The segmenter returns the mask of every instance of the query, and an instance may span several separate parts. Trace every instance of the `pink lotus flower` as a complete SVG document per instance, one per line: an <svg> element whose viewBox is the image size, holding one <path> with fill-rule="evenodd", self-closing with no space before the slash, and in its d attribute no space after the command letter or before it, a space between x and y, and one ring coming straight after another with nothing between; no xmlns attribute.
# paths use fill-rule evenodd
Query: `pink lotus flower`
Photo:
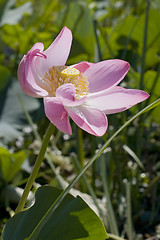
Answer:
<svg viewBox="0 0 160 240"><path fill-rule="evenodd" d="M22 89L27 94L33 97L43 97L44 101L45 113L49 120L61 131L65 133L72 134L72 131L68 116L69 114L73 121L81 128L89 133L97 136L101 136L106 132L108 124L106 115L123 111L138 103L143 101L150 96L144 91L133 89L127 89L117 86L125 76L129 69L129 63L121 60L108 60L97 63L82 62L69 67L65 66L70 50L72 39L72 32L65 26L57 37L47 50L43 51L44 47L42 43L36 43L27 54L22 59L18 68L18 79Z"/></svg>

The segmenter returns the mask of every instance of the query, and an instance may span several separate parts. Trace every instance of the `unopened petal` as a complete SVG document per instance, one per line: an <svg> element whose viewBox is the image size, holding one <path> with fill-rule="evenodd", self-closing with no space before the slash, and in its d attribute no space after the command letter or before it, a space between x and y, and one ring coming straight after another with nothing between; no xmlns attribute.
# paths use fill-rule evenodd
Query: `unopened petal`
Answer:
<svg viewBox="0 0 160 240"><path fill-rule="evenodd" d="M86 76L89 83L89 92L92 93L100 91L111 88L112 87L119 84L122 79L124 78L128 71L130 66L128 62L121 60L115 59L117 60L108 60L97 63L92 65L85 71L84 75Z"/></svg>
<svg viewBox="0 0 160 240"><path fill-rule="evenodd" d="M43 99L45 100L44 101L45 113L47 117L59 130L63 132L71 135L72 134L72 130L70 125L67 113L62 103L58 98L51 97L47 97Z"/></svg>
<svg viewBox="0 0 160 240"><path fill-rule="evenodd" d="M74 101L75 99L76 90L73 84L69 83L68 84L64 84L59 87L56 92L56 96L59 97L61 97L68 100Z"/></svg>
<svg viewBox="0 0 160 240"><path fill-rule="evenodd" d="M42 43L36 43L27 54L28 55L24 56L19 65L18 70L18 79L22 88L25 93L31 96L36 97L43 97L48 96L48 92L45 89L45 84L43 80L44 76L52 66L65 65L67 59L69 54L72 40L72 34L70 30L67 28L65 26L55 40L46 51L43 52L44 47Z"/></svg>
<svg viewBox="0 0 160 240"><path fill-rule="evenodd" d="M18 67L18 71L17 76L18 80L23 91L28 95L34 97L42 97L47 95L48 94L45 90L38 86L35 80L35 78L32 69L33 61L32 61L34 57L30 49L30 52L22 58L22 59ZM34 48L38 45L42 47L42 45L40 44L36 44L36 46L34 44L33 48ZM37 49L38 51L40 50L38 49ZM37 50L33 50L35 51ZM34 52L36 53L38 52Z"/></svg>
<svg viewBox="0 0 160 240"><path fill-rule="evenodd" d="M104 113L101 111L97 109L87 107L83 106L79 106L75 107L67 107L66 109L68 113L74 122L81 128L87 132L93 135L98 136L102 136L106 132L108 124L107 119Z"/></svg>
<svg viewBox="0 0 160 240"><path fill-rule="evenodd" d="M62 101L64 106L77 106L83 104L85 100L85 97L81 98L82 99L77 99L75 98L76 90L74 85L70 83L66 84L64 84L59 87L56 92L56 97L61 98L61 102Z"/></svg>
<svg viewBox="0 0 160 240"><path fill-rule="evenodd" d="M94 95L94 94L87 98L86 103L90 108L91 106L99 109L103 111L107 114L115 113L123 111L145 100L149 97L149 94L141 90L133 89L127 89L120 87L116 86L109 91L104 91Z"/></svg>

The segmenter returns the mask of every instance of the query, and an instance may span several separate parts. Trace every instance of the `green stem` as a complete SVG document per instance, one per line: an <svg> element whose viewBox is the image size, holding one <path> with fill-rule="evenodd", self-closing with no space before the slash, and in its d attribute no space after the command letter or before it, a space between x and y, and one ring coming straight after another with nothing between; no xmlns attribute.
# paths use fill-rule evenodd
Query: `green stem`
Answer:
<svg viewBox="0 0 160 240"><path fill-rule="evenodd" d="M130 30L129 34L126 39L124 48L121 59L124 59L125 60L128 48L129 42L130 44L131 36L136 26L139 19L140 18L137 18Z"/></svg>
<svg viewBox="0 0 160 240"><path fill-rule="evenodd" d="M148 24L149 14L150 4L150 0L147 0L146 10L145 17L144 34L143 38L143 42L142 59L141 71L140 82L140 89L142 89L144 88L143 84L144 86L144 81L145 65L145 60L147 49L147 40ZM142 144L143 130L141 124L140 122L139 127L137 130L137 154L140 159L141 157ZM140 105L139 103L139 111L142 108L143 104L142 102Z"/></svg>
<svg viewBox="0 0 160 240"><path fill-rule="evenodd" d="M35 138L41 143L41 139L37 131L34 126L33 122L30 116L30 115L26 109L23 103L23 101L20 95L18 94L17 96L20 104L28 122L31 127Z"/></svg>
<svg viewBox="0 0 160 240"><path fill-rule="evenodd" d="M82 175L82 179L84 183L87 188L90 195L92 196L93 200L94 203L97 208L98 211L100 216L101 216L101 218L106 226L108 225L108 223L105 216L104 215L100 207L99 206L98 200L96 195L92 187L87 178L86 174L85 173ZM74 155L76 154L72 154L72 158L75 164L75 165L80 172L82 169L78 160L76 156Z"/></svg>
<svg viewBox="0 0 160 240"><path fill-rule="evenodd" d="M132 222L131 207L131 193L130 184L128 181L126 184L126 194L127 208L126 212L127 218L127 228L128 238L129 240L133 240L133 235L132 226Z"/></svg>
<svg viewBox="0 0 160 240"><path fill-rule="evenodd" d="M101 155L100 168L100 169L102 180L104 190L107 202L107 208L109 217L110 227L111 233L115 234L115 235L119 236L119 233L117 224L114 211L113 208L111 200L111 196L110 195L108 186L107 181L106 163L105 160L104 155Z"/></svg>
<svg viewBox="0 0 160 240"><path fill-rule="evenodd" d="M148 187L144 193L143 194L144 197L151 191L155 184L157 184L160 180L160 175L159 175L155 177L150 183Z"/></svg>
<svg viewBox="0 0 160 240"><path fill-rule="evenodd" d="M143 83L145 68L145 59L147 47L147 36L148 26L149 12L150 4L150 0L148 0L147 3L146 9L145 22L144 32L143 45L142 60L141 72L140 85L140 89L143 89Z"/></svg>
<svg viewBox="0 0 160 240"><path fill-rule="evenodd" d="M114 53L112 49L108 40L108 36L105 35L107 34L103 32L102 27L98 26L98 28L100 32L102 38L106 45L106 47L107 47L111 58L115 58Z"/></svg>
<svg viewBox="0 0 160 240"><path fill-rule="evenodd" d="M133 150L126 145L123 145L123 148L135 161L142 170L145 171L145 168L143 164L136 154L132 151Z"/></svg>
<svg viewBox="0 0 160 240"><path fill-rule="evenodd" d="M78 151L78 156L80 163L82 169L84 165L84 156L83 141L83 135L82 131L78 126L78 147L77 145Z"/></svg>
<svg viewBox="0 0 160 240"><path fill-rule="evenodd" d="M46 133L43 140L42 144L41 149L37 158L32 172L25 187L25 188L15 213L17 213L23 210L25 203L27 199L28 195L35 180L39 170L45 154L50 138L53 132L54 126L50 123Z"/></svg>
<svg viewBox="0 0 160 240"><path fill-rule="evenodd" d="M30 116L30 115L26 109L20 96L18 94L18 98L22 108L24 112L28 122L32 129L35 139L37 139L38 140L40 144L42 144L42 140L37 130L34 126L33 122ZM45 157L50 167L55 175L55 177L58 183L62 189L65 189L64 182L64 181L61 176L57 173L56 169L52 161L51 162L51 157L46 152ZM59 131L58 132L58 138L60 133L61 135L61 132Z"/></svg>
<svg viewBox="0 0 160 240"><path fill-rule="evenodd" d="M116 240L127 240L125 239L120 237L113 234L107 233L109 237L110 240L113 240L111 239Z"/></svg>
<svg viewBox="0 0 160 240"><path fill-rule="evenodd" d="M82 169L84 166L84 156L83 141L83 134L81 129L77 126L76 127L78 139L77 137L77 149L78 159ZM86 192L87 190L85 185L83 181L80 179L80 188L82 192Z"/></svg>
<svg viewBox="0 0 160 240"><path fill-rule="evenodd" d="M101 61L102 61L102 54L101 53L99 41L97 31L97 22L95 19L93 22L94 30L96 41L97 53L98 55L95 60L96 62Z"/></svg>

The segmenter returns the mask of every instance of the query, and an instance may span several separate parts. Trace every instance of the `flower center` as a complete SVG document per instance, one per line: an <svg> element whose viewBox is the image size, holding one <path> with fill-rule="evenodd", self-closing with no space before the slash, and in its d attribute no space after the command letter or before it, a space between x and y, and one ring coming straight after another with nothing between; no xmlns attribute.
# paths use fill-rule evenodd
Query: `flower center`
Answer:
<svg viewBox="0 0 160 240"><path fill-rule="evenodd" d="M44 77L42 80L42 81L44 84L44 88L48 91L50 96L55 96L55 91L56 93L57 88L64 84L69 83L70 83L74 84L76 91L76 97L78 98L82 96L84 96L88 94L88 86L89 84L85 76L81 73L75 68L68 66L52 66L48 71L48 73L45 73Z"/></svg>

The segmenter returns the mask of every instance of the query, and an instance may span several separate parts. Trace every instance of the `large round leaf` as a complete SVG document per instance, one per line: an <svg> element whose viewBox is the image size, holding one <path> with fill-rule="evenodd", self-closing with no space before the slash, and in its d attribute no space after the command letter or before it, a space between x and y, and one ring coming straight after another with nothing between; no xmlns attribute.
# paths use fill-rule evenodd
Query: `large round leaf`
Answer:
<svg viewBox="0 0 160 240"><path fill-rule="evenodd" d="M61 194L62 190L48 186L44 186L37 189L35 200L36 198L35 204L29 209L25 211L19 213L12 217L6 225L4 229L2 239L5 240L22 240L26 239L43 240L45 239L50 240L84 240L103 240L107 239L107 235L104 227L101 221L95 213L89 207L79 196L75 198L72 195L68 194L60 206L56 209L54 213L49 219L45 225L40 231L37 237L30 238L31 233L32 233L46 212L57 198Z"/></svg>

